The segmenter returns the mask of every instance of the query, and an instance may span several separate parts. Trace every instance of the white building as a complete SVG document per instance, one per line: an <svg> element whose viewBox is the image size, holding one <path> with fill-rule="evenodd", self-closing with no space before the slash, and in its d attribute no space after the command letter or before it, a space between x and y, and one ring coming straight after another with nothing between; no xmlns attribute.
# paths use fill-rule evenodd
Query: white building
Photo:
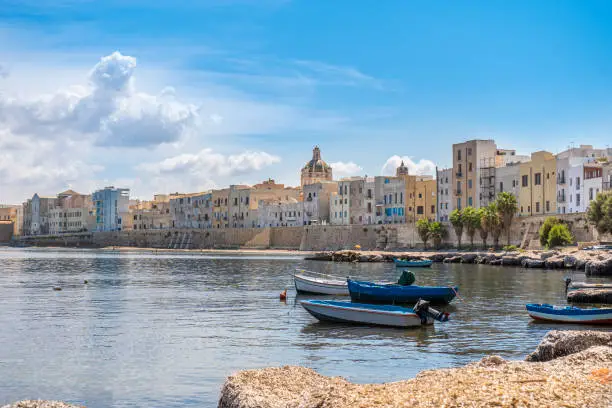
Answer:
<svg viewBox="0 0 612 408"><path fill-rule="evenodd" d="M212 193L208 192L199 192L201 193L179 194L171 195L169 201L172 228L212 228Z"/></svg>
<svg viewBox="0 0 612 408"><path fill-rule="evenodd" d="M304 211L304 203L293 198L289 198L289 200L277 201L279 200L260 200L258 204L258 213L257 226L262 228L267 227L281 227L285 226L290 227L306 225L306 217Z"/></svg>
<svg viewBox="0 0 612 408"><path fill-rule="evenodd" d="M117 188L110 186L93 193L92 198L96 219L96 231L119 231L123 229L123 223L129 216L129 189L123 188Z"/></svg>
<svg viewBox="0 0 612 408"><path fill-rule="evenodd" d="M389 224L406 223L406 218L405 209L407 196L405 197L406 188L404 177L376 176L375 179L376 218L376 223L381 224Z"/></svg>
<svg viewBox="0 0 612 408"><path fill-rule="evenodd" d="M520 179L520 167L518 164L521 162L514 162L507 165L503 167L496 168L495 172L496 172L495 178L496 180L496 195L502 192L508 192L515 196L518 203L519 197L520 187L519 183Z"/></svg>
<svg viewBox="0 0 612 408"><path fill-rule="evenodd" d="M436 176L438 192L437 197L437 202L438 210L436 214L436 220L445 222L449 221L449 217L454 208L453 191L453 168L445 168L447 169L437 170Z"/></svg>
<svg viewBox="0 0 612 408"><path fill-rule="evenodd" d="M316 224L320 225L324 225L330 222L330 198L332 194L338 190L338 184L334 181L322 181L317 183L305 185L303 189L303 198L305 218L306 225Z"/></svg>

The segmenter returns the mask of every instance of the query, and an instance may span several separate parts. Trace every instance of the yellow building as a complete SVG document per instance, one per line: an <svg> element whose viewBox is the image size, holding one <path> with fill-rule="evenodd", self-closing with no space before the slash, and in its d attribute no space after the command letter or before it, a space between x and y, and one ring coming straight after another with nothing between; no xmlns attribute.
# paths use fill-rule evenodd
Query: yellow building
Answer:
<svg viewBox="0 0 612 408"><path fill-rule="evenodd" d="M0 221L12 222L13 226L13 235L20 235L19 206L0 206Z"/></svg>
<svg viewBox="0 0 612 408"><path fill-rule="evenodd" d="M426 175L417 176L413 175L409 175L409 170L402 160L401 164L396 170L396 177L402 177L404 180L405 192L404 196L406 197L405 205L406 223L414 223L420 219L428 219L432 221L436 219L437 188L436 181L432 176Z"/></svg>
<svg viewBox="0 0 612 408"><path fill-rule="evenodd" d="M224 189L216 190L212 190L212 201L213 205L212 220L212 228L229 228L229 219L228 202L230 190L228 187Z"/></svg>
<svg viewBox="0 0 612 408"><path fill-rule="evenodd" d="M552 214L556 213L556 158L552 153L545 151L539 151L531 154L531 160L520 164L519 215L524 216L535 215Z"/></svg>

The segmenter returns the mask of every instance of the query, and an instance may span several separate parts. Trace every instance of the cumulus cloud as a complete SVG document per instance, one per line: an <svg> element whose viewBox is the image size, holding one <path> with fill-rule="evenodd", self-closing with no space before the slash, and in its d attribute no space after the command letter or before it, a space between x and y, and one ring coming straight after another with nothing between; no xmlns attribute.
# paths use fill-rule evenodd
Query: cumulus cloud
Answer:
<svg viewBox="0 0 612 408"><path fill-rule="evenodd" d="M435 176L435 163L426 159L422 159L415 163L409 156L399 156L395 155L388 158L382 168L382 174L390 176L395 175L397 167L399 167L402 161L408 167L410 175L431 175Z"/></svg>
<svg viewBox="0 0 612 408"><path fill-rule="evenodd" d="M134 74L137 64L135 58L115 52L100 59L90 72L88 86L76 86L28 100L0 95L0 125L4 123L13 133L34 136L41 138L53 138L64 137L76 140L91 138L99 146L154 147L161 144L175 142L181 138L188 129L195 126L199 116L196 107L176 101L174 89L166 88L157 96L136 91L134 83Z"/></svg>
<svg viewBox="0 0 612 408"><path fill-rule="evenodd" d="M351 176L355 176L360 175L363 171L362 167L353 162L335 162L329 164L331 165L334 177L338 178Z"/></svg>
<svg viewBox="0 0 612 408"><path fill-rule="evenodd" d="M280 158L265 152L257 152L247 151L239 154L231 155L225 155L214 152L211 148L206 148L195 154L183 154L168 158L156 163L144 163L138 166L137 170L143 171L154 175L175 174L181 174L199 177L222 176L232 176L246 174L252 171L256 171L273 164L280 162Z"/></svg>

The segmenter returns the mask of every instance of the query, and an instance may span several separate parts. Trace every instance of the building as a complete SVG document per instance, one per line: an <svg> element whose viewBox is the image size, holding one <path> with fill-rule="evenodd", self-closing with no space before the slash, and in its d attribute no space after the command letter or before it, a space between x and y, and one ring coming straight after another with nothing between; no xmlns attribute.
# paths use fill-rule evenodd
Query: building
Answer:
<svg viewBox="0 0 612 408"><path fill-rule="evenodd" d="M453 168L447 168L440 170L436 170L437 191L437 205L438 209L436 217L436 221L448 222L450 214L454 210L453 187L454 186L453 179Z"/></svg>
<svg viewBox="0 0 612 408"><path fill-rule="evenodd" d="M7 222L11 222L13 227L13 232L12 234L16 236L21 234L21 219L20 214L22 214L22 206L14 205L0 205L0 221Z"/></svg>
<svg viewBox="0 0 612 408"><path fill-rule="evenodd" d="M229 205L229 223L231 228L245 228L245 226L252 227L249 216L251 194L252 188L245 185L231 185L229 189L228 199ZM251 212L251 218L253 215Z"/></svg>
<svg viewBox="0 0 612 408"><path fill-rule="evenodd" d="M595 199L597 194L603 190L603 166L592 159L587 157L570 157L566 183L561 191L562 195L557 198L558 200L565 195L566 201L558 205L563 204L560 213L569 213L586 212L589 206L591 201Z"/></svg>
<svg viewBox="0 0 612 408"><path fill-rule="evenodd" d="M336 225L342 225L361 224L363 225L375 223L376 218L375 179L363 177L351 177L339 180L337 192L330 194L330 223Z"/></svg>
<svg viewBox="0 0 612 408"><path fill-rule="evenodd" d="M44 197L40 196L36 193L32 198L27 200L23 205L23 212L24 216L23 231L24 235L42 235L50 233L50 219L51 211L58 206L58 197Z"/></svg>
<svg viewBox="0 0 612 408"><path fill-rule="evenodd" d="M608 191L612 190L612 162L607 162L602 164L602 191Z"/></svg>
<svg viewBox="0 0 612 408"><path fill-rule="evenodd" d="M136 200L136 203L130 205L130 212L131 226L133 230L164 229L172 228L172 215L170 212L170 195L158 194L154 196L153 201L143 200Z"/></svg>
<svg viewBox="0 0 612 408"><path fill-rule="evenodd" d="M68 190L58 194L55 208L50 211L49 222L49 234L58 234L84 232L93 230L95 226L95 218L92 197L89 195L80 194L72 190Z"/></svg>
<svg viewBox="0 0 612 408"><path fill-rule="evenodd" d="M520 167L519 163L507 163L505 166L496 168L495 173L496 187L495 191L496 195L502 192L510 192L516 199L519 203L520 185Z"/></svg>
<svg viewBox="0 0 612 408"><path fill-rule="evenodd" d="M303 195L304 211L305 215L304 219L305 225L317 224L318 225L324 225L330 222L330 203L331 195L338 191L338 183L334 181L322 181L317 183L305 185L303 188ZM373 200L373 192L371 197Z"/></svg>
<svg viewBox="0 0 612 408"><path fill-rule="evenodd" d="M453 191L455 208L460 209L470 206L477 208L487 204L495 196L494 189L494 170L496 166L497 146L493 140L472 140L461 143L453 144L453 177L455 184Z"/></svg>
<svg viewBox="0 0 612 408"><path fill-rule="evenodd" d="M212 192L213 211L212 214L212 228L229 228L229 215L228 206L229 194L230 188L224 188L226 189L214 190Z"/></svg>
<svg viewBox="0 0 612 408"><path fill-rule="evenodd" d="M312 158L301 170L301 185L302 189L306 185L324 181L333 181L332 169L326 162L322 160L320 150L318 146L314 146Z"/></svg>
<svg viewBox="0 0 612 408"><path fill-rule="evenodd" d="M97 191L93 193L92 198L96 220L95 231L121 231L123 228L123 223L129 215L129 189L123 188L115 188L113 185Z"/></svg>
<svg viewBox="0 0 612 408"><path fill-rule="evenodd" d="M552 214L556 213L557 197L557 180L556 173L557 165L555 156L552 153L544 151L532 153L530 161L519 164L520 172L519 212L521 216Z"/></svg>
<svg viewBox="0 0 612 408"><path fill-rule="evenodd" d="M406 185L404 177L378 176L374 178L375 192L375 196L376 210L375 215L377 224L394 224L406 222Z"/></svg>
<svg viewBox="0 0 612 408"><path fill-rule="evenodd" d="M572 147L559 153L556 155L557 159L576 158L603 159L607 158L612 157L612 148L598 149L595 148L591 145L581 145L578 147Z"/></svg>
<svg viewBox="0 0 612 408"><path fill-rule="evenodd" d="M177 193L173 194L168 197L168 205L170 218L167 221L170 227L175 228L212 228L213 224L213 196L212 192L201 192L197 193L181 194ZM166 220L163 215L163 211L166 206L162 201L156 205L157 211L162 210L162 214L157 214L157 222L163 224Z"/></svg>
<svg viewBox="0 0 612 408"><path fill-rule="evenodd" d="M406 222L415 223L420 219L427 219L431 221L436 220L437 194L437 183L433 176L427 175L419 175L415 176L409 175L403 176L406 189L404 197L407 197L405 204Z"/></svg>

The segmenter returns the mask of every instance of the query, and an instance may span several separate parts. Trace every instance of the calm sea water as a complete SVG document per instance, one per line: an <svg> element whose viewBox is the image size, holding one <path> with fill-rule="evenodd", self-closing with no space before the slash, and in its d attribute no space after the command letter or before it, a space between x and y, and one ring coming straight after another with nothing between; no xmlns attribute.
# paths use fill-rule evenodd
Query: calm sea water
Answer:
<svg viewBox="0 0 612 408"><path fill-rule="evenodd" d="M240 369L291 364L309 366L323 374L343 376L355 382L385 382L409 378L424 369L462 365L490 353L512 359L522 359L554 325L532 323L523 309L526 302L565 303L563 278L567 272L500 268L487 266L435 264L432 269L416 270L418 285L460 285L460 297L444 310L451 311L452 321L434 326L407 330L320 324L298 305L290 273L297 267L323 272L373 279L396 279L398 273L391 264L337 264L282 257L132 253L121 254L87 250L41 250L0 248L0 404L27 398L60 399L93 407L215 407L224 378ZM280 291L288 287L288 302L278 301ZM59 285L63 291L52 290Z"/></svg>

